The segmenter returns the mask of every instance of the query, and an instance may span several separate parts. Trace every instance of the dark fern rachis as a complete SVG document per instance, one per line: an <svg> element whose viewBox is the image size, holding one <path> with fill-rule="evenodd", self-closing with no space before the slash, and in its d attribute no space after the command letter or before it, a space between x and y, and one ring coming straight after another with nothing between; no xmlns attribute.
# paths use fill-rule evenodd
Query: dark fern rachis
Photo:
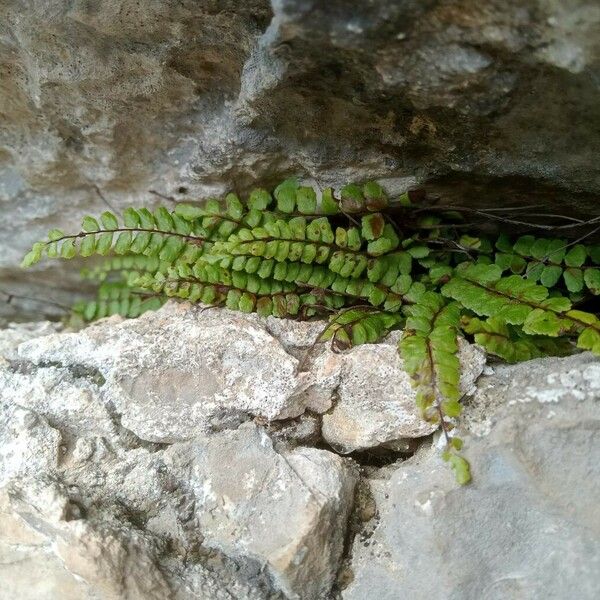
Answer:
<svg viewBox="0 0 600 600"><path fill-rule="evenodd" d="M81 231L73 235L51 229L46 241L37 242L22 262L29 267L43 258L105 257L82 272L85 277L99 282L97 299L74 306L74 312L87 321L117 313L129 318L159 307L170 297L284 318L328 317L328 323L318 341L330 340L336 351L358 344L376 342L393 329L404 329L398 348L415 387L418 405L424 418L440 423L446 442L443 458L450 462L461 484L471 480L469 465L460 453L462 442L452 433L460 410L458 336L468 337L502 360L515 362L543 356L568 354L576 347L600 353L600 321L595 314L576 308L590 296L600 295L600 247L555 238L524 235L513 241L504 234L494 240L478 235L466 235L468 211L414 203L415 195L405 194L392 203L378 183L345 186L337 198L331 189L325 189L318 198L313 188L300 186L296 180L286 180L271 193L263 189L254 190L245 202L230 193L223 203L212 199L201 204L181 203L170 209L127 208L120 219L108 210L100 218L84 217Z"/></svg>

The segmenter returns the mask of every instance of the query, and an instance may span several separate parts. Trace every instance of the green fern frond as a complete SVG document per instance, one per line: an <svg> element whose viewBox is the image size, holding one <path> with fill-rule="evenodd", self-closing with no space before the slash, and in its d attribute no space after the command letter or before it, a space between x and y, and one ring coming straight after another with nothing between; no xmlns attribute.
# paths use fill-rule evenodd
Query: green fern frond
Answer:
<svg viewBox="0 0 600 600"><path fill-rule="evenodd" d="M549 297L548 289L529 280L516 275L501 277L501 268L496 265L464 265L456 270L456 276L441 288L443 294L458 301L466 308L482 316L494 316L511 325L519 325L525 334L555 337L567 335L577 335L577 347L600 353L600 322L595 315L581 311L572 309L570 299L559 296Z"/></svg>
<svg viewBox="0 0 600 600"><path fill-rule="evenodd" d="M515 363L545 356L565 356L573 350L568 338L527 335L518 329L509 325L498 317L493 317L483 320L465 315L461 320L461 327L464 332L474 336L474 341L483 347L488 353L496 356L510 363Z"/></svg>
<svg viewBox="0 0 600 600"><path fill-rule="evenodd" d="M46 240L35 243L22 264L31 267L43 258L94 258L82 276L101 283L95 301L77 304L75 312L87 321L115 314L130 318L159 307L168 297L226 307L235 310L285 318L330 317L319 341L329 340L338 351L356 344L377 342L391 330L406 324L398 348L416 390L417 402L425 418L440 422L447 444L443 455L462 484L471 480L469 464L460 454L462 442L449 434L460 411L458 337L461 331L494 355L509 362L570 353L573 344L600 355L600 321L596 315L572 308L576 302L600 293L600 247L526 235L514 240L502 235L496 241L465 229L465 215L448 209L434 215L412 206L417 193L406 193L391 203L382 187L374 182L346 185L336 194L330 187L318 192L290 178L272 190L256 189L244 200L234 194L200 203L178 203L172 211L160 206L153 213L144 208L127 208L119 218L108 210L99 217L85 216L80 232L68 234L53 228Z"/></svg>
<svg viewBox="0 0 600 600"><path fill-rule="evenodd" d="M505 236L501 236L496 245L500 251L495 255L495 263L505 271L509 270L517 274L523 274L532 281L541 283L544 287L552 288L561 283L569 293L576 294L586 290L595 295L600 295L600 251L598 246L586 246L582 244L571 245L567 240L559 239L537 238L531 235L526 235L520 237L514 244Z"/></svg>
<svg viewBox="0 0 600 600"><path fill-rule="evenodd" d="M93 281L103 281L113 273L117 273L126 279L133 273L138 273L145 272L154 273L159 271L166 272L171 263L166 261L162 261L156 256L130 255L118 256L107 257L99 263L89 268L84 268L80 272L82 278Z"/></svg>
<svg viewBox="0 0 600 600"><path fill-rule="evenodd" d="M457 329L460 317L460 305L455 302L448 303L441 295L433 292L424 292L418 296L418 303L404 308L404 312L407 316L405 329L399 344L400 355L417 391L417 403L425 418L443 418L442 414L456 416L460 413L459 392L460 366L458 358ZM437 409L437 414L430 411L432 405Z"/></svg>
<svg viewBox="0 0 600 600"><path fill-rule="evenodd" d="M407 316L405 329L398 345L399 352L404 362L404 368L410 376L417 395L416 402L424 418L441 424L446 440L446 450L443 458L449 461L455 473L460 484L467 484L471 478L469 463L457 452L463 443L457 438L450 437L449 431L453 426L446 419L460 416L462 408L460 402L460 364L458 356L458 327L460 319L461 305L456 302L449 302L438 293L426 291L418 295L418 303L404 308L404 312Z"/></svg>
<svg viewBox="0 0 600 600"><path fill-rule="evenodd" d="M356 306L339 312L331 317L328 325L319 337L318 341L331 341L334 349L340 351L359 344L374 343L380 340L402 321L402 317L396 313L389 313L377 310L367 306Z"/></svg>
<svg viewBox="0 0 600 600"><path fill-rule="evenodd" d="M135 318L147 311L156 310L164 304L165 299L144 293L140 290L136 291L123 282L104 282L99 286L96 299L92 301L76 303L73 307L73 312L82 317L86 322L118 314L125 318Z"/></svg>
<svg viewBox="0 0 600 600"><path fill-rule="evenodd" d="M81 231L76 234L67 234L55 228L49 232L47 241L34 244L31 251L24 257L22 266L27 267L36 263L45 255L51 258L71 259L77 256L88 257L95 254L105 256L111 253L118 255L141 254L151 257L155 256L164 261L172 262L186 253L195 259L202 253L202 247L208 237L206 231L198 227L194 227L176 214L161 207L153 213L144 208L138 209L131 208L125 209L121 222L109 211L104 212L99 221L89 216L84 218Z"/></svg>

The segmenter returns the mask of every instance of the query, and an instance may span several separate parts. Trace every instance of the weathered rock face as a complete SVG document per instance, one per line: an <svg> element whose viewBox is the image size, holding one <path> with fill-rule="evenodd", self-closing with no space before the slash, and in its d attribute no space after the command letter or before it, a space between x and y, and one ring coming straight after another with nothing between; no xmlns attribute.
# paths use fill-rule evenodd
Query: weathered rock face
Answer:
<svg viewBox="0 0 600 600"><path fill-rule="evenodd" d="M112 317L77 333L59 332L49 323L27 324L0 331L0 579L8 599L141 599L357 600L365 598L565 598L575 589L579 600L596 599L600 551L598 399L600 395L600 362L589 354L488 368L482 378L483 356L477 347L462 344L463 390L470 395L461 424L474 475L474 484L460 489L431 439L431 426L418 420L408 382L402 378L393 338L337 355L321 345L305 356L321 326L170 303L156 313L128 322ZM407 461L401 458L421 438L419 451ZM371 456L382 456L386 466L376 467ZM216 392L210 378L221 382Z"/></svg>
<svg viewBox="0 0 600 600"><path fill-rule="evenodd" d="M275 586L291 598L321 598L329 592L334 581L344 541L344 531L351 507L356 475L351 465L332 453L312 448L298 448L289 452L275 450L268 435L254 425L247 424L232 432L226 432L208 444L195 442L185 445L175 445L165 452L166 464L181 472L179 485L192 491L199 530L203 532L205 546L216 549L233 558L254 560L265 567L272 577Z"/></svg>
<svg viewBox="0 0 600 600"><path fill-rule="evenodd" d="M594 575L600 567L600 513L596 499L600 490L600 422L597 415L600 395L600 363L588 354L566 359L542 359L511 367L497 367L494 375L482 378L466 414L466 454L474 468L474 482L466 489L457 489L452 477L434 449L425 449L402 465L377 471L369 482L379 512L355 539L351 564L355 579L343 593L344 600L361 600L366 597L456 600L468 599L545 598L560 599L573 596L590 600L600 595L600 584Z"/></svg>
<svg viewBox="0 0 600 600"><path fill-rule="evenodd" d="M392 448L400 447L405 438L417 438L432 432L434 428L414 412L414 394L411 389L409 377L403 369L402 361L398 359L396 344L399 335L395 331L385 343L356 347L345 358L342 376L336 391L337 396L334 408L323 416L322 435L338 452L349 452L383 446ZM477 347L461 341L459 354L462 366L461 390L464 395L474 391L474 382L482 371L485 361L485 354Z"/></svg>
<svg viewBox="0 0 600 600"><path fill-rule="evenodd" d="M120 347L115 337L101 349L103 325L86 330L91 334L54 334L47 324L14 327L3 336L1 365L3 378L0 406L0 572L10 598L100 598L115 599L180 598L323 599L334 583L344 543L346 522L352 508L357 469L351 461L325 450L291 444L294 435L285 435L275 444L264 428L230 417L227 396L221 396L219 431L211 434L208 422L193 421L193 408L187 407L195 427L186 426L184 417L164 420L162 434L151 412L169 414L172 408L164 404L148 410L148 429L138 428L118 412L112 393L101 388L111 385L109 371L126 364L133 378L137 373L124 349L134 347L142 362L154 353L147 331L127 332ZM229 312L221 316L222 355L212 365L194 366L199 369L228 372L221 388L244 395L236 369L246 364L247 376L261 377L255 357L236 355L245 331L255 336L253 350L262 363L263 373L285 375L285 360L296 362L256 319L238 323L238 336L224 336ZM160 403L191 384L190 357L181 356L171 367L168 351L154 357L163 361L175 387L145 388ZM66 351L49 362L24 360L22 352L46 345L50 352ZM160 322L166 332L169 321L191 326L190 311L169 308ZM93 354L104 364L105 380L88 353L91 338L98 346ZM263 414L275 398L261 397L263 403L247 410ZM276 393L265 380L256 390ZM278 366L265 362L268 356L281 359ZM180 352L186 351L180 329L178 334ZM108 329L120 332L116 323L107 321ZM158 362L145 368L161 373ZM177 443L155 445L156 438ZM200 394L198 403L211 401ZM124 427L131 424L139 436Z"/></svg>
<svg viewBox="0 0 600 600"><path fill-rule="evenodd" d="M215 308L209 309L171 302L159 311L127 322L115 316L76 333L56 333L21 343L17 360L12 349L6 348L13 358L0 365L0 399L37 412L51 423L59 422L74 435L119 435L122 427L144 441L166 443L189 440L194 436L230 428L257 417L270 422L298 417L308 410L318 414L328 412L323 421L323 438L344 453L429 435L435 427L420 418L408 377L404 373L394 343L358 347L345 354L334 354L325 343L310 351L323 326L319 323L298 322L286 329L284 321ZM482 371L485 357L477 347L464 344L461 354L464 368L463 388L467 393ZM40 334L48 333L44 327L37 327ZM14 331L7 339L19 339Z"/></svg>
<svg viewBox="0 0 600 600"><path fill-rule="evenodd" d="M38 294L61 301L78 288L71 277L44 274L24 275L15 269L26 247L52 227L77 228L82 214L133 203L153 203L150 188L182 199L272 182L292 173L327 184L377 177L395 191L422 181L452 197L481 204L540 198L545 204L595 206L591 194L600 192L600 105L599 99L600 9L594 0L554 0L477 2L473 0L356 3L351 1L253 0L247 2L183 1L44 2L33 5L17 0L6 0L0 8L0 198L4 215L0 224L0 273L11 280L11 292L23 292L35 285ZM40 305L25 304L34 313Z"/></svg>

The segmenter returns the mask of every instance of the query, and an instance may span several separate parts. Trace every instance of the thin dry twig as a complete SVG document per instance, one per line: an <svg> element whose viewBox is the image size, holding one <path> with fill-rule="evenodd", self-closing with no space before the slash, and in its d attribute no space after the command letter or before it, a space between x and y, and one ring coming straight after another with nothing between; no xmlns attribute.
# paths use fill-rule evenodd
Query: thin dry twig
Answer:
<svg viewBox="0 0 600 600"><path fill-rule="evenodd" d="M41 304L49 304L66 311L70 311L71 308L63 304L53 300L45 298L43 299L20 294L17 294L0 289L0 295L5 296L4 302L11 305L13 300L23 300L35 302Z"/></svg>
<svg viewBox="0 0 600 600"><path fill-rule="evenodd" d="M97 184L92 184L93 189L95 190L97 194L108 208L112 211L115 212L116 209L111 204L104 195L103 193Z"/></svg>

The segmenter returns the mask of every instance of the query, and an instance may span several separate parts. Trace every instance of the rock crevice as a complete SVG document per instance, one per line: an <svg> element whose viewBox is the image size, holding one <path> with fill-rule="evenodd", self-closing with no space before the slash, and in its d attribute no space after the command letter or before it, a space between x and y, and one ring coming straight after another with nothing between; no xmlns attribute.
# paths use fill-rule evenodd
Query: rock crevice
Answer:
<svg viewBox="0 0 600 600"><path fill-rule="evenodd" d="M20 0L5 0L0 8L0 70L4 76L0 102L0 195L4 217L0 226L0 275L11 283L7 291L68 304L81 287L69 270L49 272L44 264L35 274L24 274L16 268L26 249L53 227L77 231L82 215L133 204L153 206L163 201L149 190L177 199L197 199L229 191L244 192L256 184L270 185L291 174L325 185L341 185L352 180L380 179L393 194L420 183L456 202L495 206L508 203L543 204L558 210L595 212L600 180L597 156L600 152L599 66L600 12L595 1L503 0L483 5L475 0L412 2L375 2L282 0L152 2L136 0L29 5ZM22 299L2 308L2 312L56 313L57 307L46 301L36 304Z"/></svg>

